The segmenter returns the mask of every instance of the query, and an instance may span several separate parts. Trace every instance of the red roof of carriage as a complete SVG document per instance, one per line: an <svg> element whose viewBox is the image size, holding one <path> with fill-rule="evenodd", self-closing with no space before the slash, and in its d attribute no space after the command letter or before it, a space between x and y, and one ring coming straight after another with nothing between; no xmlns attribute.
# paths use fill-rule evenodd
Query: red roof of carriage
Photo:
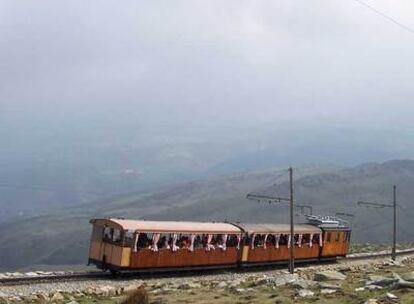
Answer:
<svg viewBox="0 0 414 304"><path fill-rule="evenodd" d="M106 225L110 226L114 225L123 230L129 230L141 232L163 232L170 233L174 232L183 233L196 233L229 234L235 234L243 232L239 228L229 223L215 222L192 222L170 221L153 221L139 220L117 219L93 219L90 223L102 226Z"/></svg>
<svg viewBox="0 0 414 304"><path fill-rule="evenodd" d="M259 234L290 234L290 224L236 224L250 234L256 233ZM322 230L316 226L304 224L294 224L294 234L317 234L322 232Z"/></svg>
<svg viewBox="0 0 414 304"><path fill-rule="evenodd" d="M136 220L109 218L111 219L95 219L91 220L91 223L101 226L111 226L119 229L136 231L141 232L160 232L171 233L175 232L180 233L195 233L228 234L234 234L243 233L242 229L250 234L254 233L265 234L274 234L278 233L285 234L290 234L290 225L286 224L237 224L237 226L229 223L217 222L195 222L173 221L156 221ZM294 228L295 234L304 234L308 233L317 234L323 231L319 228L313 225L295 224Z"/></svg>

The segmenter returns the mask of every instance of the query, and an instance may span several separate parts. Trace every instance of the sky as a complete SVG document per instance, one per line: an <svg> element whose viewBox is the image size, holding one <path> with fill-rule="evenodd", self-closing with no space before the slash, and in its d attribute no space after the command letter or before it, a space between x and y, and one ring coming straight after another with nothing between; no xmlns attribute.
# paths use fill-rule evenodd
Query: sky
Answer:
<svg viewBox="0 0 414 304"><path fill-rule="evenodd" d="M0 0L0 128L7 131L45 129L65 130L77 125L136 126L198 127L245 126L278 122L293 126L319 123L325 127L354 126L362 128L385 127L414 128L413 111L414 35L353 0L229 1L41 1ZM409 27L414 28L414 2L407 0L364 0L369 4Z"/></svg>

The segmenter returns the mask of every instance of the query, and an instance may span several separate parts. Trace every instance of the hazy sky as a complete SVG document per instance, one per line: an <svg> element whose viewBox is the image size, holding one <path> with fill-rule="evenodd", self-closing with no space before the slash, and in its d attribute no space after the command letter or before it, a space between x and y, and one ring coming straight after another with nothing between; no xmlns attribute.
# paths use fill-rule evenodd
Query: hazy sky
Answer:
<svg viewBox="0 0 414 304"><path fill-rule="evenodd" d="M119 123L130 120L149 125L157 124L198 126L227 124L244 125L284 120L293 124L324 123L328 125L387 126L414 127L412 116L414 112L414 35L379 16L353 0L225 1L30 1L0 0L0 126L12 128L39 126L50 127L88 122ZM364 0L407 26L414 28L414 3L409 0Z"/></svg>

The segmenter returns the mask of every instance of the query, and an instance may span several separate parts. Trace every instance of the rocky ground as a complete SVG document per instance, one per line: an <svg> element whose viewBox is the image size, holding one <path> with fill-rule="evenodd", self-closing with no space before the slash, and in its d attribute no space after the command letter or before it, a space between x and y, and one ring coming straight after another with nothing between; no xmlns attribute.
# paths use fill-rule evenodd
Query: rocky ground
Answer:
<svg viewBox="0 0 414 304"><path fill-rule="evenodd" d="M388 303L414 303L414 255L398 259L395 263L387 259L348 261L343 261L335 264L310 266L296 269L296 273L292 276L284 270L269 270L250 272L231 272L175 278L156 278L143 280L131 279L78 281L54 283L44 283L16 286L0 286L0 303L104 303L120 303L127 294L141 286L145 287L149 295L150 303L293 303Z"/></svg>

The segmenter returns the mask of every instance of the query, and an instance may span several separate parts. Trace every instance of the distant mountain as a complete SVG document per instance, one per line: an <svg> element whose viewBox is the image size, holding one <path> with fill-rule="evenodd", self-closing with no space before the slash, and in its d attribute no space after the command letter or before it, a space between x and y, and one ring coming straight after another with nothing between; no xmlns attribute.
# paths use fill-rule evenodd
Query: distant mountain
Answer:
<svg viewBox="0 0 414 304"><path fill-rule="evenodd" d="M249 149L243 149L233 154L211 168L209 172L213 174L243 171L249 171L272 167L284 166L288 164L295 164L299 166L307 164L332 164L336 166L352 166L371 161L384 161L390 159L413 158L414 140L413 131L382 129L355 129L349 128L317 129L287 129L281 128L277 131L261 134L261 137L250 140Z"/></svg>
<svg viewBox="0 0 414 304"><path fill-rule="evenodd" d="M186 126L177 129L164 126L142 129L138 123L115 128L105 125L76 125L59 135L52 129L32 130L28 133L16 128L11 134L9 129L0 129L0 222L29 218L43 213L47 210L109 200L130 192L154 192L174 183L180 183L239 172L250 172L293 164L297 167L304 166L326 166L347 167L366 162L400 158L414 158L414 136L412 130L387 128L382 129L334 128L318 127L308 128L277 124L242 127L225 127L190 129Z"/></svg>
<svg viewBox="0 0 414 304"><path fill-rule="evenodd" d="M117 199L97 202L80 206L53 210L44 215L0 225L0 230L7 233L0 234L0 269L14 269L39 264L60 265L85 263L87 256L87 248L90 231L88 221L91 217L106 216L117 216L131 218L192 220L221 220L251 222L286 222L288 209L286 204L275 205L246 200L245 195L250 192L273 193L283 196L288 194L287 170L274 169L221 176L172 186L165 190L148 194L134 194L122 196ZM354 232L353 241L389 242L391 234L391 209L368 209L356 206L356 201L361 200L388 203L392 200L392 184L398 185L398 198L399 240L412 240L414 236L412 228L414 187L414 160L395 160L382 163L368 163L355 167L343 169L327 168L300 168L295 170L295 197L298 204L312 205L315 214L333 214L337 212L354 213L355 217L350 219ZM304 219L299 216L295 218L299 222Z"/></svg>

